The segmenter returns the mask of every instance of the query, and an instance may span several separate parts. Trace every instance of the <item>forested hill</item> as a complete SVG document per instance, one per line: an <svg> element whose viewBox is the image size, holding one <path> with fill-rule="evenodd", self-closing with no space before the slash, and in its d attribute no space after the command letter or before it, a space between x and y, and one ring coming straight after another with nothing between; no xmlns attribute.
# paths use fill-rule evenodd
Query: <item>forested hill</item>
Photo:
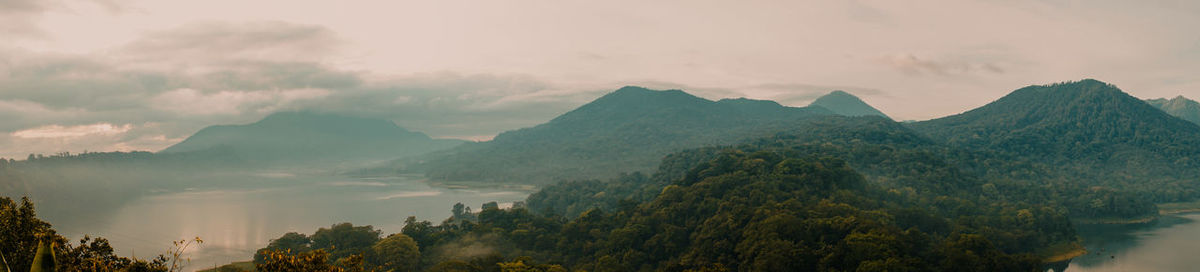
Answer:
<svg viewBox="0 0 1200 272"><path fill-rule="evenodd" d="M501 209L485 208L479 214L457 214L439 226L414 220L401 233L414 239L421 252L421 263L436 271L440 267L531 256L534 263L560 264L572 270L605 271L765 271L1033 271L1041 267L1042 258L1078 248L1075 232L1065 213L1045 195L1008 195L1005 187L960 166L960 161L972 161L971 156L948 151L899 124L879 117L834 117L805 119L792 130L736 147L708 147L668 155L655 175L629 174L611 182L573 181L550 186L529 198L528 208ZM447 253L465 246L490 249L472 255ZM283 250L289 248L281 243L265 250Z"/></svg>
<svg viewBox="0 0 1200 272"><path fill-rule="evenodd" d="M1200 124L1200 103L1182 96L1178 96L1169 100L1164 98L1146 100L1146 102L1160 109L1169 114L1191 122L1193 123Z"/></svg>
<svg viewBox="0 0 1200 272"><path fill-rule="evenodd" d="M820 107L805 108L787 107L771 101L743 99L728 99L713 101L694 96L679 90L658 91L639 87L624 87L540 125L503 133L488 142L469 144L425 159L424 166L430 178L446 180L487 180L542 183L565 179L611 177L622 172L653 170L664 155L683 149L711 145L729 144L766 135L786 126L786 122L816 116L828 116L833 114Z"/></svg>
<svg viewBox="0 0 1200 272"><path fill-rule="evenodd" d="M227 148L246 161L261 163L320 161L338 161L350 159L392 159L449 148L462 143L462 141L433 139L423 133L408 131L387 120L354 117L330 114L307 112L281 112L272 114L257 122L245 125L221 125L204 128L182 142L167 148L159 153L175 153L220 148Z"/></svg>
<svg viewBox="0 0 1200 272"><path fill-rule="evenodd" d="M837 90L823 96L812 102L809 106L817 106L825 108L837 114L845 116L879 116L890 119L890 117L871 106L852 94L843 91Z"/></svg>
<svg viewBox="0 0 1200 272"><path fill-rule="evenodd" d="M913 128L937 140L956 146L977 148L1020 157L1026 160L1054 165L1057 172L1069 173L1067 182L1142 193L1146 197L1159 202L1187 200L1197 197L1200 165L1200 126L1171 116L1107 83L1089 79L1075 82L1025 87L982 107L957 115L910 124Z"/></svg>

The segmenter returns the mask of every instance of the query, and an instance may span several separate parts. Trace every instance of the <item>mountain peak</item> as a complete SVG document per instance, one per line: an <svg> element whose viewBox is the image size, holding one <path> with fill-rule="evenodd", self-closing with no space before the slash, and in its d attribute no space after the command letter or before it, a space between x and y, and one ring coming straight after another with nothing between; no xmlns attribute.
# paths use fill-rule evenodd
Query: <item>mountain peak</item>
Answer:
<svg viewBox="0 0 1200 272"><path fill-rule="evenodd" d="M1146 100L1147 103L1173 116L1189 121L1193 123L1200 124L1200 103L1180 95L1168 100L1164 98Z"/></svg>
<svg viewBox="0 0 1200 272"><path fill-rule="evenodd" d="M659 90L648 89L648 88L637 86L625 86L604 96L596 100L598 101L606 99L619 99L623 100L628 99L696 99L705 100L677 89Z"/></svg>
<svg viewBox="0 0 1200 272"><path fill-rule="evenodd" d="M164 153L191 152L221 147L230 148L248 161L270 162L313 160L334 160L350 158L392 158L423 153L456 145L457 141L443 141L432 139L423 133L406 130L387 120L305 111L273 113L257 122L243 125L222 125L206 127L183 141L160 151Z"/></svg>
<svg viewBox="0 0 1200 272"><path fill-rule="evenodd" d="M863 101L856 96L841 90L835 90L813 101L809 106L816 106L827 109L839 115L848 116L879 116L891 119L886 115Z"/></svg>
<svg viewBox="0 0 1200 272"><path fill-rule="evenodd" d="M740 98L727 98L716 101L718 102L716 103L735 105L759 106L766 107L784 107L776 101L768 100L763 100L751 99L742 97Z"/></svg>
<svg viewBox="0 0 1200 272"><path fill-rule="evenodd" d="M1081 151L1084 147L1101 143L1113 143L1136 145L1152 142L1141 138L1152 134L1200 134L1200 128L1172 117L1144 102L1125 93L1114 85L1091 79L1077 81L1024 87L981 107L959 114L913 124L917 128L936 138L948 139L952 142L991 145L1020 150L1024 152L1040 152L1058 155Z"/></svg>

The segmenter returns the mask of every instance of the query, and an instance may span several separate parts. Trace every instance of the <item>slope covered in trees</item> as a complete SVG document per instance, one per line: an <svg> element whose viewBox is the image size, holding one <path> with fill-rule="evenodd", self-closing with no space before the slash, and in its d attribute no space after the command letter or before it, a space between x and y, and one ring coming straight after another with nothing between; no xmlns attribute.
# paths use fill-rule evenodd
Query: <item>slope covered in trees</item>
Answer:
<svg viewBox="0 0 1200 272"><path fill-rule="evenodd" d="M852 94L843 91L837 90L818 98L808 106L818 106L829 110L839 115L848 116L878 116L886 118L890 117L871 106Z"/></svg>
<svg viewBox="0 0 1200 272"><path fill-rule="evenodd" d="M1171 115L1189 121L1193 123L1200 124L1200 103L1182 96L1178 96L1169 100L1164 98L1146 100L1147 103L1158 108Z"/></svg>
<svg viewBox="0 0 1200 272"><path fill-rule="evenodd" d="M245 125L223 125L206 127L183 141L165 149L159 153L176 153L221 148L229 149L247 162L258 163L297 162L336 162L348 160L368 160L391 159L420 154L452 147L462 143L458 140L433 139L422 133L406 130L386 120L307 112L281 112L272 114L257 122Z"/></svg>
<svg viewBox="0 0 1200 272"><path fill-rule="evenodd" d="M653 170L663 156L679 150L709 145L730 144L770 134L786 121L833 114L821 108L798 108L782 106L775 102L745 99L706 100L677 90L658 91L637 87L624 87L538 126L501 133L491 141L469 144L425 159L420 165L431 178L445 180L489 180L511 182L547 183L552 181L604 177L611 177L617 173Z"/></svg>
<svg viewBox="0 0 1200 272"><path fill-rule="evenodd" d="M421 267L433 271L488 271L489 264L515 261L556 264L572 270L605 271L683 271L687 270L732 271L1032 271L1041 267L1041 258L1058 249L1077 247L1075 233L1065 214L1052 206L1026 203L987 190L983 180L956 168L937 156L911 147L933 146L899 124L879 118L837 119L812 123L799 131L817 131L799 136L784 134L736 148L707 148L674 154L664 161L659 172L651 176L632 174L622 177L629 185L646 187L623 191L594 190L566 183L555 192L538 193L550 197L574 189L586 191L579 195L624 195L614 205L587 209L577 216L561 217L551 201L571 201L572 197L544 198L530 196L530 208L550 211L538 214L525 208L501 209L486 207L477 214L457 214L438 225L410 220L401 233L414 239L421 252ZM868 167L868 171L890 172L889 178L867 175L837 155L851 157L865 165L885 165L886 169ZM849 122L868 129L835 129ZM462 270L438 270L453 266Z"/></svg>
<svg viewBox="0 0 1200 272"><path fill-rule="evenodd" d="M1130 192L1136 194L1136 199L1159 202L1192 200L1200 194L1200 126L1171 116L1109 84L1090 79L1081 81L1023 88L982 107L957 115L911 124L914 129L952 146L971 148L1028 161L1054 165L1048 170L1060 179L1056 184L1087 189L1080 193ZM1115 205L1096 202L1096 206Z"/></svg>

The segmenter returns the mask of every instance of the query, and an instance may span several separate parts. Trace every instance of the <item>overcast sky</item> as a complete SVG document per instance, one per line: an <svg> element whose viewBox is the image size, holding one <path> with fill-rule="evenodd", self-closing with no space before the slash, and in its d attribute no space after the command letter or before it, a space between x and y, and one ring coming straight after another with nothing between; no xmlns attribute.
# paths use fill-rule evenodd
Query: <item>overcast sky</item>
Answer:
<svg viewBox="0 0 1200 272"><path fill-rule="evenodd" d="M786 105L801 106L835 88L852 92L897 120L923 120L957 113L980 106L1022 86L1092 78L1112 83L1140 98L1200 95L1200 1L949 0L945 1L626 1L515 0L485 1L252 1L0 0L0 157L22 157L26 154L71 151L160 150L209 125L250 123L274 111L308 109L390 119L404 127L437 137L485 140L502 131L538 124L624 85L681 89L709 99L740 97L776 100Z"/></svg>

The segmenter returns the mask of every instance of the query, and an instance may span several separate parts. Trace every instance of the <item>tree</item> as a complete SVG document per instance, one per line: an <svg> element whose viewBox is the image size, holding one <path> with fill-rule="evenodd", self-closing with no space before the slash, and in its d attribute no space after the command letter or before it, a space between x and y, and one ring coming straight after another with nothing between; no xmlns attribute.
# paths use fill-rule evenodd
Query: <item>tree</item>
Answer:
<svg viewBox="0 0 1200 272"><path fill-rule="evenodd" d="M329 257L335 260L366 250L380 240L381 231L374 229L371 225L361 226L354 226L350 223L342 223L333 225L329 228L319 228L311 237L311 249L325 249L329 253Z"/></svg>
<svg viewBox="0 0 1200 272"><path fill-rule="evenodd" d="M297 252L297 253L311 250L310 245L312 241L307 235L294 232L289 232L280 237L281 238L271 240L267 247L257 251L254 257L254 263L263 263L265 260L267 250L286 251Z"/></svg>
<svg viewBox="0 0 1200 272"><path fill-rule="evenodd" d="M421 253L415 240L408 236L403 234L393 234L372 246L374 263L380 266L386 271L415 271L419 265L421 258Z"/></svg>
<svg viewBox="0 0 1200 272"><path fill-rule="evenodd" d="M461 203L457 203L453 206L452 211L453 217L456 219L462 219L464 213L465 205Z"/></svg>
<svg viewBox="0 0 1200 272"><path fill-rule="evenodd" d="M19 204L7 197L0 197L0 252L4 252L10 268L23 269L31 267L39 245L43 241L39 238L43 235L54 235L50 224L37 218L33 204L27 197L22 197Z"/></svg>
<svg viewBox="0 0 1200 272"><path fill-rule="evenodd" d="M333 272L341 270L328 263L329 253L323 250L317 250L293 254L291 251L285 251L269 250L265 252L264 262L256 265L256 271L296 272Z"/></svg>

